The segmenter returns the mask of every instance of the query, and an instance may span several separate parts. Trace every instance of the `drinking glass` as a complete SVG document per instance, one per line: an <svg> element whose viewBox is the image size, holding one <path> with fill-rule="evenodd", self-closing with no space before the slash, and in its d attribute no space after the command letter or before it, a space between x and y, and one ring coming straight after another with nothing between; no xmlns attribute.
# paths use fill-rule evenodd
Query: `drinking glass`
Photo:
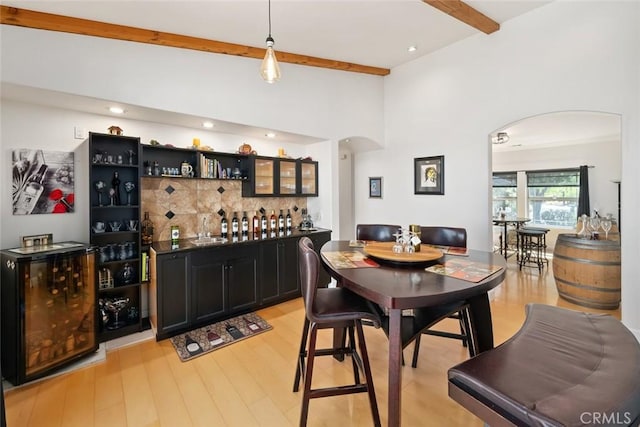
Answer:
<svg viewBox="0 0 640 427"><path fill-rule="evenodd" d="M106 186L106 182L99 180L101 181L95 181L94 183L94 187L97 192L98 192L98 196L99 206L103 206L102 201L102 195L105 190Z"/></svg>
<svg viewBox="0 0 640 427"><path fill-rule="evenodd" d="M395 253L402 253L404 249L404 243L403 234L399 229L398 233L392 235L396 237L396 241L392 248L392 252Z"/></svg>
<svg viewBox="0 0 640 427"><path fill-rule="evenodd" d="M127 194L127 205L131 205L131 194L132 192L135 188L135 183L130 181L128 181L124 183L124 187L125 191Z"/></svg>
<svg viewBox="0 0 640 427"><path fill-rule="evenodd" d="M108 325L106 329L112 330L117 329L126 325L126 321L121 321L119 318L120 313L129 305L129 298L120 297L122 298L108 299L105 300L105 308L114 315L114 322Z"/></svg>
<svg viewBox="0 0 640 427"><path fill-rule="evenodd" d="M129 165L133 165L134 163L134 157L135 151L131 149L129 149L128 151L127 149L128 159Z"/></svg>
<svg viewBox="0 0 640 427"><path fill-rule="evenodd" d="M605 240L608 240L608 233L612 227L612 222L610 218L605 218L601 219L600 225L605 233Z"/></svg>

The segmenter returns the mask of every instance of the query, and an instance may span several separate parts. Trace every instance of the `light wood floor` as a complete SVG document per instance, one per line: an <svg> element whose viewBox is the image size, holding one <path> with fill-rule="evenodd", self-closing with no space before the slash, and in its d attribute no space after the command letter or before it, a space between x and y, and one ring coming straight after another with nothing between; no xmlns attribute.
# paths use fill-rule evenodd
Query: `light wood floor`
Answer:
<svg viewBox="0 0 640 427"><path fill-rule="evenodd" d="M297 299L259 312L275 329L184 363L179 360L169 340L159 342L149 341L108 352L106 362L37 383L16 388L5 392L8 427L29 426L83 426L166 426L173 427L202 426L285 426L298 425L301 395L291 390L304 312L301 299ZM418 368L403 367L402 422L406 426L483 426L482 422L447 397L447 368L467 358L466 351L457 340L425 336L422 343ZM551 270L545 269L542 274L531 268L518 273L511 258L506 280L492 295L492 310L496 345L503 342L518 330L524 319L524 304L535 302L594 312L558 299ZM366 394L311 400L309 426L370 426L371 417ZM365 328L382 422L387 423L387 339L381 330ZM345 384L351 379L350 363L340 363L326 356L317 359L313 386ZM323 330L322 344L329 345L331 336ZM411 344L405 351L405 358L409 360L413 349ZM619 310L606 312L620 318ZM458 326L453 322L445 327L454 329Z"/></svg>

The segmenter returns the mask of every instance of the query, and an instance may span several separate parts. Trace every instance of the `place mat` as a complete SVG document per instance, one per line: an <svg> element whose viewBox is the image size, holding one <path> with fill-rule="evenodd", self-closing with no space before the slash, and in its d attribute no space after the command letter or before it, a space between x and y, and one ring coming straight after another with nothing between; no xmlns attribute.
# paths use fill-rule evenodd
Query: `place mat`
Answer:
<svg viewBox="0 0 640 427"><path fill-rule="evenodd" d="M441 250L428 246L421 247L421 251L410 253L406 252L398 253L394 253L392 248L396 244L393 242L370 242L363 249L366 254L376 258L395 262L410 263L423 263L436 260L442 257L443 253Z"/></svg>
<svg viewBox="0 0 640 427"><path fill-rule="evenodd" d="M424 269L427 271L443 275L454 277L463 280L477 283L503 269L503 267L476 262L463 259L446 260L443 264L437 264Z"/></svg>
<svg viewBox="0 0 640 427"><path fill-rule="evenodd" d="M358 251L333 251L335 252L328 251L321 253L327 262L328 262L336 269L364 268L373 267L379 267L379 264L368 258L362 253Z"/></svg>
<svg viewBox="0 0 640 427"><path fill-rule="evenodd" d="M431 245L427 244L426 246L432 247L440 250L445 254L449 255L462 256L468 256L468 249L464 247L447 246L437 245Z"/></svg>
<svg viewBox="0 0 640 427"><path fill-rule="evenodd" d="M178 355L182 361L187 361L193 358L253 336L257 335L268 330L272 329L272 326L258 315L254 313L248 313L193 330L171 338L171 342L176 350Z"/></svg>

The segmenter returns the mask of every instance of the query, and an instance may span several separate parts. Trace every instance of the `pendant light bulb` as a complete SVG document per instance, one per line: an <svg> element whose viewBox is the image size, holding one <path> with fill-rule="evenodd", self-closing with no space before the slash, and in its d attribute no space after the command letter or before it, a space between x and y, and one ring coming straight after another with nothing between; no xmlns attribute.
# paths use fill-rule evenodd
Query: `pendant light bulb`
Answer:
<svg viewBox="0 0 640 427"><path fill-rule="evenodd" d="M266 40L267 47L265 55L261 65L261 73L262 77L266 82L271 84L280 79L281 75L280 68L276 58L275 53L273 49L274 41L270 34Z"/></svg>

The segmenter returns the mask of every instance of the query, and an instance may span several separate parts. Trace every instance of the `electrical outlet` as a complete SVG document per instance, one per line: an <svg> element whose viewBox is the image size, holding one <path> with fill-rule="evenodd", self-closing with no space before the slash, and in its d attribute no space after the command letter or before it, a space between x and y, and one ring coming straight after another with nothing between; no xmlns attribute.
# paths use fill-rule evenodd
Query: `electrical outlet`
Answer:
<svg viewBox="0 0 640 427"><path fill-rule="evenodd" d="M74 138L77 139L85 139L86 137L86 131L84 128L76 126L75 128L74 126Z"/></svg>

